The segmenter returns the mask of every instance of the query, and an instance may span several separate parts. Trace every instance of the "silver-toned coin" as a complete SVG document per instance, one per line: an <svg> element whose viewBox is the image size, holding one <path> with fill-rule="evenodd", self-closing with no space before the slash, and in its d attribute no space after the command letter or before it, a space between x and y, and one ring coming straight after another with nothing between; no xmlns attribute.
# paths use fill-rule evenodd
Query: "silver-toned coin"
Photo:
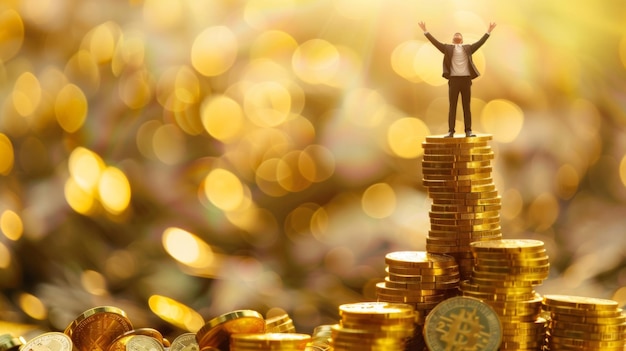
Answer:
<svg viewBox="0 0 626 351"><path fill-rule="evenodd" d="M26 351L72 351L73 345L70 337L63 333L59 332L49 332L37 336L33 338L23 345L22 344L21 350Z"/></svg>
<svg viewBox="0 0 626 351"><path fill-rule="evenodd" d="M169 351L199 351L199 346L197 342L195 333L184 333L175 338L171 344Z"/></svg>
<svg viewBox="0 0 626 351"><path fill-rule="evenodd" d="M128 341L126 345L126 351L164 351L163 345L155 338L143 335L133 335Z"/></svg>

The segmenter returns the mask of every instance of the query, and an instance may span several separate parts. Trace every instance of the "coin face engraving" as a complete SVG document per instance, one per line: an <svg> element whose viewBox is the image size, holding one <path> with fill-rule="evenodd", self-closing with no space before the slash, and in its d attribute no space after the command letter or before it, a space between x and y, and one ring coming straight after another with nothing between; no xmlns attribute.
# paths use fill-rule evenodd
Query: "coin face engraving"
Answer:
<svg viewBox="0 0 626 351"><path fill-rule="evenodd" d="M33 338L21 347L21 350L26 351L72 351L72 342L70 338L66 335L62 333L58 332L52 332L48 333L45 333Z"/></svg>
<svg viewBox="0 0 626 351"><path fill-rule="evenodd" d="M106 351L110 345L116 338L133 329L130 321L126 316L124 312L118 309L110 307L99 307L87 311L78 318L67 328L66 333L71 339L78 351Z"/></svg>
<svg viewBox="0 0 626 351"><path fill-rule="evenodd" d="M163 351L164 349L161 343L155 338L143 335L133 335L128 341L126 345L126 351Z"/></svg>
<svg viewBox="0 0 626 351"><path fill-rule="evenodd" d="M184 333L175 338L170 347L170 351L199 351L199 347L196 338L195 333Z"/></svg>
<svg viewBox="0 0 626 351"><path fill-rule="evenodd" d="M424 329L424 335L426 343L431 351L443 350L448 351L466 351L477 350L494 351L499 348L502 336L502 326L495 311L488 305L477 299L459 296L448 299L442 302L433 309L427 317Z"/></svg>

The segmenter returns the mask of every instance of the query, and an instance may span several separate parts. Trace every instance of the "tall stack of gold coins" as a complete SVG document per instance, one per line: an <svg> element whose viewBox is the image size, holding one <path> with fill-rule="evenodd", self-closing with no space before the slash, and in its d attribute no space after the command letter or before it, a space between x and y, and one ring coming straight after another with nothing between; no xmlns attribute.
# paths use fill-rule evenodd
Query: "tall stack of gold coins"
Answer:
<svg viewBox="0 0 626 351"><path fill-rule="evenodd" d="M311 336L307 334L289 333L258 333L256 334L233 334L231 338L230 347L229 351L304 351L307 343L311 341Z"/></svg>
<svg viewBox="0 0 626 351"><path fill-rule="evenodd" d="M426 250L431 253L448 254L454 257L458 263L462 281L469 278L473 265L473 257L470 251L469 243L476 241L498 240L502 238L499 213L501 201L491 175L492 169L491 164L494 154L487 142L492 139L492 135L479 135L475 137L463 138L445 138L441 136L428 136L422 144L424 154L422 163L423 183L427 189L432 202L430 216L430 230L427 237Z"/></svg>
<svg viewBox="0 0 626 351"><path fill-rule="evenodd" d="M413 307L407 304L379 302L364 302L360 303L339 305L340 323L331 327L331 348L335 351L405 351L405 341L413 336L415 328L415 313Z"/></svg>
<svg viewBox="0 0 626 351"><path fill-rule="evenodd" d="M490 305L497 313L502 324L502 342L499 350L537 350L542 346L545 335L546 320L540 317L542 298L535 292L534 287L542 284L549 274L549 261L543 242L538 240L525 240L505 239L497 241L473 242L471 248L475 263L470 280L462 281L460 286L463 296L475 297Z"/></svg>
<svg viewBox="0 0 626 351"><path fill-rule="evenodd" d="M293 321L288 314L279 315L271 318L266 319L266 333L295 333L296 331Z"/></svg>
<svg viewBox="0 0 626 351"><path fill-rule="evenodd" d="M626 351L626 314L619 307L617 301L596 298L560 295L544 295L542 305L542 309L549 314L549 320L546 339L545 351L574 350L597 351Z"/></svg>

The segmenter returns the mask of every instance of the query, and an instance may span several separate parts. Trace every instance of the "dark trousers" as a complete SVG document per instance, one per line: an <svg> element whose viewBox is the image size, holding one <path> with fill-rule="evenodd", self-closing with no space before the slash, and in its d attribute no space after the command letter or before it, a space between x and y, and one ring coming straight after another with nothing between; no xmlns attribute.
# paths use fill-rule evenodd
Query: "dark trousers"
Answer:
<svg viewBox="0 0 626 351"><path fill-rule="evenodd" d="M465 132L471 131L472 120L470 107L471 93L471 88L472 82L470 77L459 77L451 76L448 81L449 89L449 114L448 119L449 129L449 133L455 133L456 114L459 93L461 96L464 119Z"/></svg>

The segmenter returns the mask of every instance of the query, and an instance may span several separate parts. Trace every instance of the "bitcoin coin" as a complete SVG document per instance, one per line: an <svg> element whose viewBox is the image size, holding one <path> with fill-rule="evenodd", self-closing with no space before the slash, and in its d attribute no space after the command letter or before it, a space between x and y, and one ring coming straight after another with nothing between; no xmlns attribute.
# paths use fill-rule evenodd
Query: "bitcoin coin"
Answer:
<svg viewBox="0 0 626 351"><path fill-rule="evenodd" d="M65 329L65 333L70 337L77 351L106 351L111 343L118 337L127 332L133 329L131 321L127 317L125 312L119 308L108 306L103 306L90 309L86 311L79 316Z"/></svg>
<svg viewBox="0 0 626 351"><path fill-rule="evenodd" d="M460 296L447 299L439 304L428 314L424 328L424 337L429 350L433 351L444 350L476 350L495 351L499 348L502 336L502 327L497 314L490 306L478 299Z"/></svg>

